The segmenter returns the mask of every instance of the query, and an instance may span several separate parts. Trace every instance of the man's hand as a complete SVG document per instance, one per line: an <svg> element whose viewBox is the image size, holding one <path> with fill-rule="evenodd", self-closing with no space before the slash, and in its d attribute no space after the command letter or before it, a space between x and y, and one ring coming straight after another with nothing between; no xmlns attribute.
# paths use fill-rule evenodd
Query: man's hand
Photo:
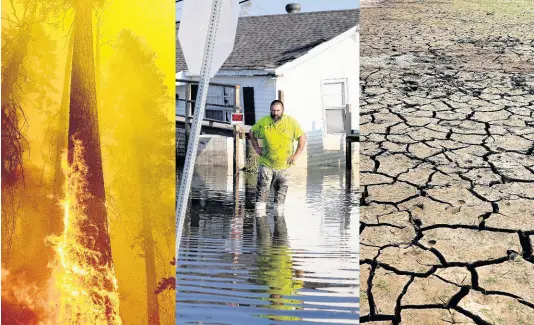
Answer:
<svg viewBox="0 0 534 325"><path fill-rule="evenodd" d="M291 155L287 160L287 163L290 165L294 165L294 164L298 158L298 155L296 154Z"/></svg>
<svg viewBox="0 0 534 325"><path fill-rule="evenodd" d="M290 165L294 165L296 161L302 152L304 148L306 141L306 139L307 137L305 133L298 138L298 146L296 152L287 159L287 163Z"/></svg>
<svg viewBox="0 0 534 325"><path fill-rule="evenodd" d="M257 140L254 134L254 132L250 132L249 137L250 140L254 148L256 153L260 156L261 156L262 152L262 150L259 145Z"/></svg>

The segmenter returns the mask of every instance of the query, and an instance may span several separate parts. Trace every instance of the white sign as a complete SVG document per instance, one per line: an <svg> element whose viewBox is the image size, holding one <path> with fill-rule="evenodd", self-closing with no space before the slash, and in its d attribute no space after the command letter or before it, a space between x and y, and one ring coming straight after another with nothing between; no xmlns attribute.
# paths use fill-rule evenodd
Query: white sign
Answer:
<svg viewBox="0 0 534 325"><path fill-rule="evenodd" d="M182 19L179 26L178 37L187 65L189 74L194 75L200 75L203 57L205 50L207 34L215 31L208 31L210 21L212 13L213 0L183 0ZM219 24L213 27L217 29L216 33L213 56L211 61L209 78L213 78L233 50L238 19L240 11L239 0L222 0L220 9Z"/></svg>

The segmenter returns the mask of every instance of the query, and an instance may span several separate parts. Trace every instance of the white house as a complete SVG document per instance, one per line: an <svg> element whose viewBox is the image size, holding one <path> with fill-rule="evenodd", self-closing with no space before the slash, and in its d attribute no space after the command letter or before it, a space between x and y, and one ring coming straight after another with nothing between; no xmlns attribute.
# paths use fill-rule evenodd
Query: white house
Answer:
<svg viewBox="0 0 534 325"><path fill-rule="evenodd" d="M359 131L358 103L359 99L359 9L299 13L290 11L286 14L259 16L239 17L235 45L232 53L211 82L241 86L240 102L245 114L245 124L252 125L260 118L269 114L270 103L282 93L285 106L285 113L296 118L308 135L307 147L298 164L311 166L326 165L343 165L345 161L345 112L347 103L352 105L351 130ZM198 76L190 76L179 43L177 39L177 79L198 80ZM208 102L227 104L234 94L224 93L223 88L210 87ZM177 97L183 99L185 95L185 86L177 83ZM177 100L177 115L184 115L184 103Z"/></svg>

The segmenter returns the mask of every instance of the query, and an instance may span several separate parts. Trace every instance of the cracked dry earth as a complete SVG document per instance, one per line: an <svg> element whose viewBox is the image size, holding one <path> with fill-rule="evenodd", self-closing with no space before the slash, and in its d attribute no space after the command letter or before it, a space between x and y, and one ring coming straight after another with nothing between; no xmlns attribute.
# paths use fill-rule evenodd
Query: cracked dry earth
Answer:
<svg viewBox="0 0 534 325"><path fill-rule="evenodd" d="M361 135L360 164L361 198L361 270L360 285L361 323L381 324L501 324L506 325L534 324L534 125L534 1L521 2L521 11L492 9L472 1L458 1L393 2L381 7L361 7Z"/></svg>

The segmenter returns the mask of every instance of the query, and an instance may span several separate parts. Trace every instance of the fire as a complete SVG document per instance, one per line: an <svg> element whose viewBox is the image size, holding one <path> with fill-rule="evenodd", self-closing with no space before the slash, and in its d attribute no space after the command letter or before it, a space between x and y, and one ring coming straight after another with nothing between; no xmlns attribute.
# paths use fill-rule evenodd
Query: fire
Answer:
<svg viewBox="0 0 534 325"><path fill-rule="evenodd" d="M64 227L61 236L48 236L47 241L54 247L55 253L54 261L48 264L52 274L46 283L27 281L32 276L21 272L13 273L3 265L1 271L2 324L27 325L118 325L123 323L119 315L119 301L117 281L112 263L103 263L100 252L90 249L91 238L83 231L92 225L87 218L83 204L89 199L87 179L88 170L83 160L83 147L80 141L76 141L74 148L72 165L68 166L64 156L63 169L66 176L65 189L65 197L62 202Z"/></svg>
<svg viewBox="0 0 534 325"><path fill-rule="evenodd" d="M54 297L50 296L51 292L47 292L47 289L40 288L34 283L27 283L20 274L13 274L2 266L2 274L1 278L2 286L2 323L22 325L55 325L54 311L57 307L54 303Z"/></svg>
<svg viewBox="0 0 534 325"><path fill-rule="evenodd" d="M86 220L84 206L79 202L88 197L86 176L87 169L82 158L84 149L80 141L75 141L73 161L69 167L64 159L63 167L67 178L65 186L65 199L61 202L64 213L63 217L64 227L63 234L54 240L57 256L57 261L53 267L52 279L59 296L58 324L73 325L83 324L100 325L117 325L122 324L119 314L119 305L118 288L113 265L107 265L103 266L99 263L100 253L84 246L88 239L81 228L82 221Z"/></svg>

